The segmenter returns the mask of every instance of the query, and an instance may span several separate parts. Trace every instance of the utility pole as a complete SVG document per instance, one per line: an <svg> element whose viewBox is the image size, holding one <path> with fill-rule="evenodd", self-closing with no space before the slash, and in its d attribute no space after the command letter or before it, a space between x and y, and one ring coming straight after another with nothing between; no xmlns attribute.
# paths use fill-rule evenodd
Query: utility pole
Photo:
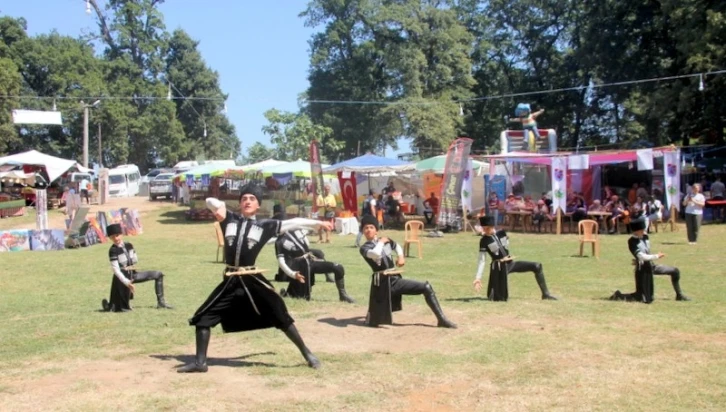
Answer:
<svg viewBox="0 0 726 412"><path fill-rule="evenodd" d="M89 131L89 126L88 122L89 112L89 105L87 105L82 101L84 112L83 135L83 153L82 162L84 167L88 168L88 153Z"/></svg>
<svg viewBox="0 0 726 412"><path fill-rule="evenodd" d="M103 167L102 150L102 139L101 128L101 124L99 121L98 126L98 163L99 169Z"/></svg>
<svg viewBox="0 0 726 412"><path fill-rule="evenodd" d="M84 167L88 168L88 156L89 134L89 108L93 108L98 106L101 102L100 100L96 100L93 104L89 105L84 103L84 101L81 101L84 111L83 136L83 156L82 161Z"/></svg>
<svg viewBox="0 0 726 412"><path fill-rule="evenodd" d="M357 157L360 156L360 140L358 140L357 145L357 153L356 155Z"/></svg>

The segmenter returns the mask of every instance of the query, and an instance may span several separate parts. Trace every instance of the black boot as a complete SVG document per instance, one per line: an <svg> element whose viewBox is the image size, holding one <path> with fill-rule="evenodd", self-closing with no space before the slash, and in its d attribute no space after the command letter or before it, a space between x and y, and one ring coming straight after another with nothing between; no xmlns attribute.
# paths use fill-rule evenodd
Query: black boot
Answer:
<svg viewBox="0 0 726 412"><path fill-rule="evenodd" d="M432 311L435 315L438 321L438 327L451 328L457 328L457 325L446 318L440 305L437 299L434 291L430 283L426 282L426 286L425 297L426 302Z"/></svg>
<svg viewBox="0 0 726 412"><path fill-rule="evenodd" d="M676 301L691 301L691 299L685 295L683 293L680 287L680 272L677 268L675 272L671 276L671 280L673 288L676 293Z"/></svg>
<svg viewBox="0 0 726 412"><path fill-rule="evenodd" d="M207 360L207 353L211 332L209 328L203 327L196 327L196 358L194 363L191 363L177 369L177 373L204 373L208 371Z"/></svg>
<svg viewBox="0 0 726 412"><path fill-rule="evenodd" d="M339 300L343 302L351 303L355 303L355 300L348 295L345 289L344 279L342 278L335 280L335 281L339 294Z"/></svg>
<svg viewBox="0 0 726 412"><path fill-rule="evenodd" d="M543 272L540 264L538 264L538 269L535 276L537 283L541 290L542 296L542 300L557 300L557 298L551 295L548 290Z"/></svg>
<svg viewBox="0 0 726 412"><path fill-rule="evenodd" d="M157 297L157 308L159 309L164 308L169 309L173 309L173 307L169 305L165 302L164 294L163 281L163 274L160 278L155 280L155 289Z"/></svg>
<svg viewBox="0 0 726 412"><path fill-rule="evenodd" d="M293 342L300 351L303 356L307 362L308 366L312 368L317 369L321 367L321 363L313 353L307 348L298 331L295 325L291 324L284 332L287 337Z"/></svg>
<svg viewBox="0 0 726 412"><path fill-rule="evenodd" d="M111 306L107 299L102 299L102 305L103 311L109 312L110 310L111 312Z"/></svg>
<svg viewBox="0 0 726 412"><path fill-rule="evenodd" d="M326 282L329 283L333 283L336 281L331 273L325 273L326 278Z"/></svg>

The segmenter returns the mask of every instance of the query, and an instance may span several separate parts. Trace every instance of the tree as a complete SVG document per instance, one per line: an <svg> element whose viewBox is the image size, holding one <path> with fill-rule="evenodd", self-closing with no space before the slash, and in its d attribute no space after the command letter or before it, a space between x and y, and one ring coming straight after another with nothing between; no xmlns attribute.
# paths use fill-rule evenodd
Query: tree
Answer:
<svg viewBox="0 0 726 412"><path fill-rule="evenodd" d="M7 98L0 98L0 156L15 152L22 143L18 136L11 117L11 112L17 105L17 99ZM18 72L16 64L9 59L0 57L0 95L9 96L18 96L21 90L22 80L21 76Z"/></svg>
<svg viewBox="0 0 726 412"><path fill-rule="evenodd" d="M321 125L314 124L307 115L299 113L282 112L275 109L271 109L263 113L269 124L262 127L262 131L270 137L272 144L276 146L275 157L280 160L293 161L300 159L309 161L309 150L312 139L320 142L321 151L326 158L330 155L334 155L343 147L342 143L331 138L333 132L331 128Z"/></svg>
<svg viewBox="0 0 726 412"><path fill-rule="evenodd" d="M243 164L250 164L273 158L275 150L267 148L263 143L257 142L250 147L249 147L247 151L247 156L243 160Z"/></svg>

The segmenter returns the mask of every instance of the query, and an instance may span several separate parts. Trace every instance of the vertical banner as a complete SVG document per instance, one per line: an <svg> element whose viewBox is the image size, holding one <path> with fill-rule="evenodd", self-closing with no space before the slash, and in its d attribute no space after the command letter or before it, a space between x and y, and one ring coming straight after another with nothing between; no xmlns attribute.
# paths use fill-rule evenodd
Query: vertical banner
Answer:
<svg viewBox="0 0 726 412"><path fill-rule="evenodd" d="M472 193L473 187L472 183L473 179L473 164L472 159L469 159L464 174L461 192L461 201L464 208L468 211L472 211Z"/></svg>
<svg viewBox="0 0 726 412"><path fill-rule="evenodd" d="M313 140L310 145L310 158L312 185L312 193L313 197L312 210L315 214L317 211L317 207L316 203L318 196L322 196L324 187L322 170L319 151L319 145L317 141Z"/></svg>
<svg viewBox="0 0 726 412"><path fill-rule="evenodd" d="M674 206L678 210L680 210L680 166L680 150L665 152L663 156L665 187L666 206L669 209Z"/></svg>
<svg viewBox="0 0 726 412"><path fill-rule="evenodd" d="M457 138L450 146L447 155L441 192L441 197L440 212L438 216L437 223L439 227L454 226L458 220L458 210L461 200L461 190L471 147L472 139L466 138Z"/></svg>
<svg viewBox="0 0 726 412"><path fill-rule="evenodd" d="M355 172L341 172L337 172L343 202L345 210L353 213L357 213L358 209L356 181Z"/></svg>
<svg viewBox="0 0 726 412"><path fill-rule="evenodd" d="M47 198L47 191L44 189L36 189L36 199L35 203L36 213L36 230L47 230L48 228Z"/></svg>
<svg viewBox="0 0 726 412"><path fill-rule="evenodd" d="M567 176L567 157L551 157L551 170L552 192L552 211L555 212L559 207L563 212L566 211Z"/></svg>

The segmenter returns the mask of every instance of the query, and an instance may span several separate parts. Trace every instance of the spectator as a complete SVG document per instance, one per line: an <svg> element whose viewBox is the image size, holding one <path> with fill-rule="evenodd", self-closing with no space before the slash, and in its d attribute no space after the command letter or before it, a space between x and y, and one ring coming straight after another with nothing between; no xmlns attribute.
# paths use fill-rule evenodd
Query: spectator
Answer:
<svg viewBox="0 0 726 412"><path fill-rule="evenodd" d="M637 195L638 185L637 183L634 183L631 188L628 192L628 198L627 196L628 203L632 205L633 204L635 203L637 199Z"/></svg>
<svg viewBox="0 0 726 412"><path fill-rule="evenodd" d="M537 231L541 233L541 224L548 220L553 220L549 213L549 209L546 204L544 200L540 199L537 204L533 212L533 224L537 226Z"/></svg>
<svg viewBox="0 0 726 412"><path fill-rule="evenodd" d="M330 192L330 186L325 184L324 190L324 194L319 195L316 201L316 204L318 208L318 215L320 220L329 222L333 225L335 216L335 210L337 206L337 203L334 196ZM330 239L329 237L330 231L320 226L319 231L319 243L330 243ZM325 241L323 241L323 233L325 233Z"/></svg>
<svg viewBox="0 0 726 412"><path fill-rule="evenodd" d="M692 187L691 193L685 197L682 203L686 208L685 211L685 217L689 244L694 245L697 243L698 236L703 214L703 209L705 205L705 198L701 192L701 184L694 184Z"/></svg>
<svg viewBox="0 0 726 412"><path fill-rule="evenodd" d="M81 199L85 198L87 204L90 204L89 190L91 186L89 180L84 177L81 181L79 185Z"/></svg>
<svg viewBox="0 0 726 412"><path fill-rule="evenodd" d="M721 176L717 176L714 183L711 184L711 199L716 200L724 200L724 197L725 187L721 180Z"/></svg>
<svg viewBox="0 0 726 412"><path fill-rule="evenodd" d="M439 211L439 199L436 197L434 192L430 192L430 197L424 201L424 215L426 219L428 224L431 224L434 218L438 215Z"/></svg>
<svg viewBox="0 0 726 412"><path fill-rule="evenodd" d="M613 195L610 200L605 206L605 211L610 212L612 216L608 219L607 224L608 222L610 227L609 233L612 234L616 233L618 227L618 223L624 216L626 211L622 202L617 195Z"/></svg>
<svg viewBox="0 0 726 412"><path fill-rule="evenodd" d="M489 196L488 205L489 203L489 211L490 215L494 217L495 225L499 225L499 210L501 206L498 196L495 192L491 192Z"/></svg>

